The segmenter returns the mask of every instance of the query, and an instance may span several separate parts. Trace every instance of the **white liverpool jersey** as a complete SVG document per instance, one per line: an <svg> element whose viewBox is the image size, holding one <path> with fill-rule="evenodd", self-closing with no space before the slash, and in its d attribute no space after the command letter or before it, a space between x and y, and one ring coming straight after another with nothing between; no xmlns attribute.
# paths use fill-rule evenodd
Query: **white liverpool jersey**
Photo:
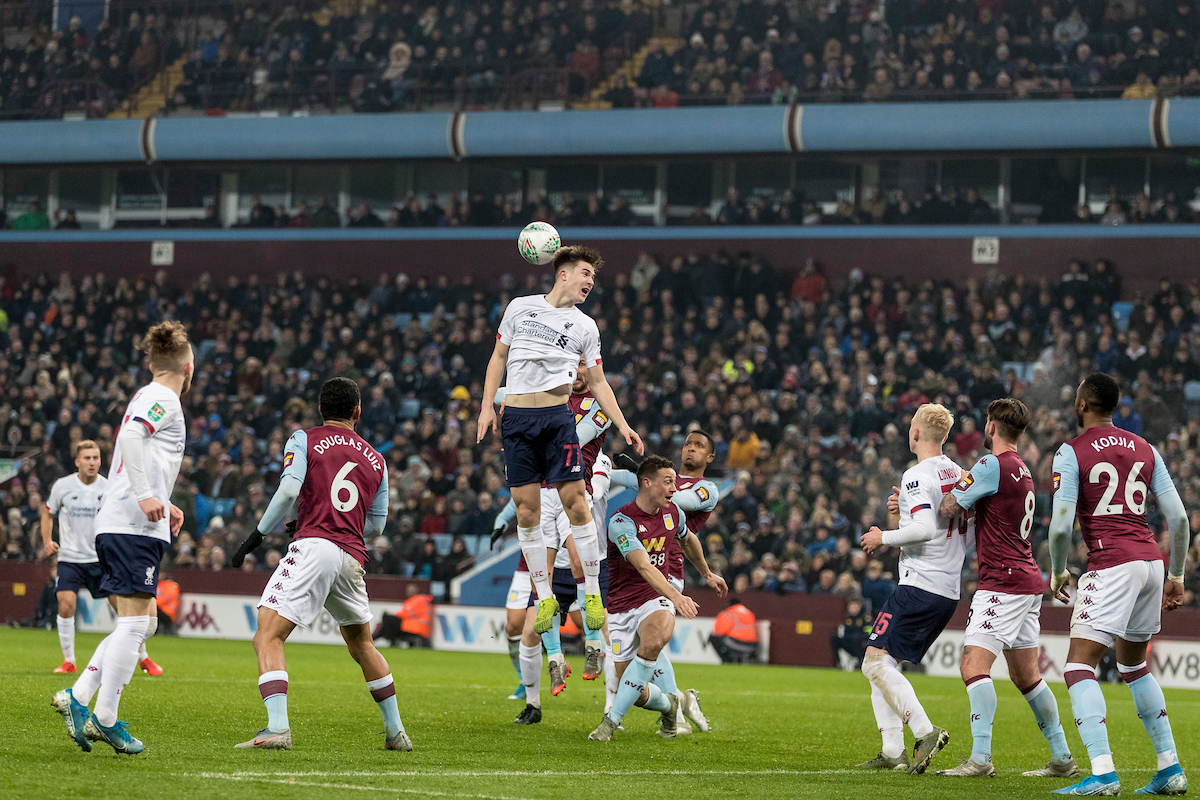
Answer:
<svg viewBox="0 0 1200 800"><path fill-rule="evenodd" d="M580 359L584 358L588 369L601 363L599 331L594 321L576 307L556 308L550 305L542 295L514 298L507 307L499 327L497 338L510 348L507 364L506 390L510 394L526 394L571 384L574 380Z"/></svg>
<svg viewBox="0 0 1200 800"><path fill-rule="evenodd" d="M937 531L933 539L924 543L901 547L899 563L900 584L913 586L941 596L956 600L960 597L960 580L965 554L967 536L956 522L952 530L949 521L938 514L943 496L953 488L961 473L961 468L946 456L940 455L925 460L904 472L900 496L900 527L912 524L912 515L921 509L931 509L937 520Z"/></svg>
<svg viewBox="0 0 1200 800"><path fill-rule="evenodd" d="M65 563L90 563L98 561L95 546L94 520L99 510L108 481L98 474L90 485L84 483L76 473L59 479L53 484L46 506L47 511L59 519L59 546L58 561Z"/></svg>
<svg viewBox="0 0 1200 800"><path fill-rule="evenodd" d="M180 469L186 438L186 427L179 397L170 389L157 382L141 388L129 402L121 425L143 425L151 435L145 442L144 465L147 481L153 496L169 509L170 496ZM140 507L133 491L118 446L114 453L108 477L108 487L95 522L96 534L109 533L142 535L170 542L169 513L157 522L149 522Z"/></svg>

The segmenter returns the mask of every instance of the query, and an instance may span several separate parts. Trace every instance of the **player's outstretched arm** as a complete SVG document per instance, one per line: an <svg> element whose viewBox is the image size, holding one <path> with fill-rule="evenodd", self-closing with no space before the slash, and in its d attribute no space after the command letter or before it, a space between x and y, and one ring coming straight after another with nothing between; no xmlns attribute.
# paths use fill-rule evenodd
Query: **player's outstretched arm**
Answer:
<svg viewBox="0 0 1200 800"><path fill-rule="evenodd" d="M616 469L611 474L611 482L612 484L636 491L638 487L636 473L623 469Z"/></svg>
<svg viewBox="0 0 1200 800"><path fill-rule="evenodd" d="M128 476L133 493L148 521L157 522L166 516L167 510L163 503L152 495L145 469L145 442L151 437L152 433L148 426L139 420L132 420L121 427L116 440L122 459L122 465Z"/></svg>
<svg viewBox="0 0 1200 800"><path fill-rule="evenodd" d="M1070 600L1065 588L1069 582L1069 574L1066 567L1075 519L1078 496L1078 461L1074 450L1069 443L1064 443L1055 454L1052 467L1054 496L1048 538L1051 561L1051 593L1061 602L1065 603Z"/></svg>
<svg viewBox="0 0 1200 800"><path fill-rule="evenodd" d="M677 491L671 499L683 512L710 512L714 510L719 499L719 489L711 482L706 480L697 483L687 489Z"/></svg>
<svg viewBox="0 0 1200 800"><path fill-rule="evenodd" d="M281 477L279 486L254 531L244 540L231 560L231 565L236 568L240 567L246 556L261 545L265 537L265 532L270 532L289 516L302 487L302 480L286 473Z"/></svg>
<svg viewBox="0 0 1200 800"><path fill-rule="evenodd" d="M591 390L600 405L601 409L610 419L626 442L634 447L638 455L643 455L645 451L644 445L638 435L628 424L616 400L615 395L604 374L602 365L597 364L588 368L588 373Z"/></svg>
<svg viewBox="0 0 1200 800"><path fill-rule="evenodd" d="M714 574L706 561L701 543L696 534L689 531L687 535L681 543L682 550L688 559L698 571L705 583L716 591L719 597L723 598L727 595L728 589L726 582L723 578Z"/></svg>
<svg viewBox="0 0 1200 800"><path fill-rule="evenodd" d="M53 517L48 508L43 506L40 513L40 529L43 545L43 557L47 557L58 552L59 546L52 539Z"/></svg>
<svg viewBox="0 0 1200 800"><path fill-rule="evenodd" d="M1168 581L1164 589L1163 607L1170 611L1183 603L1183 576L1190 538L1190 526L1185 508L1163 460L1157 449L1152 446L1155 456L1155 461L1150 488L1154 493L1160 509L1167 523L1171 546L1171 553L1168 568Z"/></svg>
<svg viewBox="0 0 1200 800"><path fill-rule="evenodd" d="M497 418L492 401L500 387L506 367L510 346L498 339L486 371L484 391L477 426L477 444L482 442L489 428L497 436Z"/></svg>

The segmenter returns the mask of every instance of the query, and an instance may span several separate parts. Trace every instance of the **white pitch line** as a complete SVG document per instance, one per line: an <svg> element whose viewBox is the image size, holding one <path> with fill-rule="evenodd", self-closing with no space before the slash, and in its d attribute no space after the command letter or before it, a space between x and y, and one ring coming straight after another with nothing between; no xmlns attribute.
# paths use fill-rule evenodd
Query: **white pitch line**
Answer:
<svg viewBox="0 0 1200 800"><path fill-rule="evenodd" d="M199 773L198 777L225 778L236 780L249 780L278 778L282 776L295 777L363 777L367 778L414 777L446 778L455 777L542 777L547 778L589 776L602 776L631 777L653 775L679 776L683 777L696 776L809 776L832 775L864 775L864 771L857 769L797 770L779 769L739 770L676 770L646 769L642 770L482 771L473 770L387 771L299 771L277 772L238 771L227 773Z"/></svg>
<svg viewBox="0 0 1200 800"><path fill-rule="evenodd" d="M474 800L524 800L524 798L475 793L446 792L434 790L391 787L376 787L353 784L343 784L323 782L297 781L291 778L272 778L243 775L215 773L200 773L190 777L227 780L243 782L267 783L312 788L355 790L382 793L413 794L418 795L457 798L470 798Z"/></svg>

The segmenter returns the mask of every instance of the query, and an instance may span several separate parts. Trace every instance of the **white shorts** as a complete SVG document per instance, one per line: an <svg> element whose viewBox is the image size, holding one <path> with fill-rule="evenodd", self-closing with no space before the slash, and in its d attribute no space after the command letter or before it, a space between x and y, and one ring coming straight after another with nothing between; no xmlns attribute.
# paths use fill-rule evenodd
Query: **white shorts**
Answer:
<svg viewBox="0 0 1200 800"><path fill-rule="evenodd" d="M316 537L294 540L268 582L258 606L271 609L306 630L316 621L323 606L339 626L371 623L372 619L364 578L365 572L355 559L331 541Z"/></svg>
<svg viewBox="0 0 1200 800"><path fill-rule="evenodd" d="M1041 595L1012 594L983 590L978 590L972 599L964 639L964 645L981 647L999 656L1002 651L1027 649L1037 647L1040 628Z"/></svg>
<svg viewBox="0 0 1200 800"><path fill-rule="evenodd" d="M640 638L638 632L641 623L652 614L661 611L666 611L675 616L675 607L672 601L661 596L647 601L637 608L608 616L609 635L614 661L629 662L635 657L640 645Z"/></svg>
<svg viewBox="0 0 1200 800"><path fill-rule="evenodd" d="M682 592L684 587L684 582L682 579L672 576L667 578L668 584L677 591Z"/></svg>
<svg viewBox="0 0 1200 800"><path fill-rule="evenodd" d="M571 528L560 498L556 488L541 488L541 531L546 547L560 550L564 549L566 539L570 536Z"/></svg>
<svg viewBox="0 0 1200 800"><path fill-rule="evenodd" d="M530 572L518 570L514 572L505 604L506 609L524 611L528 606L528 602L531 592Z"/></svg>
<svg viewBox="0 0 1200 800"><path fill-rule="evenodd" d="M1164 563L1157 561L1132 561L1104 569L1088 571L1080 578L1071 626L1071 636L1097 642L1106 646L1112 645L1115 636L1133 642L1144 642L1160 631L1161 611L1164 577Z"/></svg>

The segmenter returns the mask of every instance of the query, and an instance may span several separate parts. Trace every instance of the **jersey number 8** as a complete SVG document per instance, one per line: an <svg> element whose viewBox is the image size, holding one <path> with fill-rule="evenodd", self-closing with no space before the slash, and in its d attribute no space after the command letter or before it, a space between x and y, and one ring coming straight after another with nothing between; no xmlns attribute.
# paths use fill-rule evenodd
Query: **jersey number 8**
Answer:
<svg viewBox="0 0 1200 800"><path fill-rule="evenodd" d="M1027 493L1024 504L1025 510L1024 518L1022 518L1020 531L1022 539L1028 540L1031 533L1034 521L1034 515L1036 503L1035 495L1032 491Z"/></svg>
<svg viewBox="0 0 1200 800"><path fill-rule="evenodd" d="M331 485L330 496L333 506L339 511L344 513L353 510L359 501L359 491L356 485L345 478L358 464L354 462L346 462L336 475ZM345 500L341 499L344 491L348 495Z"/></svg>
<svg viewBox="0 0 1200 800"><path fill-rule="evenodd" d="M1089 483L1098 484L1102 475L1108 478L1107 485L1093 513L1094 516L1120 515L1124 513L1123 505L1111 503L1116 493L1119 477L1115 466L1108 462L1098 462L1093 467L1089 475ZM1137 478L1145 462L1134 462L1125 483L1124 497L1130 513L1136 515L1144 515L1147 496L1147 485ZM1136 496L1139 492L1141 497L1140 503Z"/></svg>

